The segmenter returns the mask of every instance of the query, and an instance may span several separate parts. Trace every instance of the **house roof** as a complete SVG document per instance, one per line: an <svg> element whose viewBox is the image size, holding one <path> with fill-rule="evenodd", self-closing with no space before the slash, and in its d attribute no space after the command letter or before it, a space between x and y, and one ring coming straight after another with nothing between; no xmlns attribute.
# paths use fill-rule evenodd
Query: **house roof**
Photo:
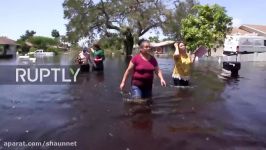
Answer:
<svg viewBox="0 0 266 150"><path fill-rule="evenodd" d="M15 41L10 39L6 37L0 37L0 45L16 45L16 42Z"/></svg>
<svg viewBox="0 0 266 150"><path fill-rule="evenodd" d="M245 25L241 25L249 28L251 28L260 32L264 32L262 33L266 34L266 26L264 25L257 25L243 24ZM241 27L241 26L240 25L240 27Z"/></svg>
<svg viewBox="0 0 266 150"><path fill-rule="evenodd" d="M266 26L262 25L251 25L246 24L242 25L238 28L244 30L250 33L251 33L255 34L254 33L260 36L266 36Z"/></svg>
<svg viewBox="0 0 266 150"><path fill-rule="evenodd" d="M171 40L167 41L163 41L158 43L153 43L155 42L150 43L151 47L158 47L163 46L170 45L175 43L175 41L169 41Z"/></svg>
<svg viewBox="0 0 266 150"><path fill-rule="evenodd" d="M231 35L236 34L241 34L239 35L247 34L251 33L244 30L237 28L233 28L231 34Z"/></svg>

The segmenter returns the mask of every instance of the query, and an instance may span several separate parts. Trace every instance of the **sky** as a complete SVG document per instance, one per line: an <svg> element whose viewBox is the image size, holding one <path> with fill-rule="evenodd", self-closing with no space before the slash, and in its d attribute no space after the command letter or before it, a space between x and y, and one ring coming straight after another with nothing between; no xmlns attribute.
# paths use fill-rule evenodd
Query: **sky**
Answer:
<svg viewBox="0 0 266 150"><path fill-rule="evenodd" d="M0 15L0 36L6 36L11 39L15 40L19 39L21 35L25 34L25 30L32 30L36 31L36 35L45 36L51 37L51 31L54 29L58 30L61 35L65 35L66 31L65 23L66 25L68 21L63 18L63 9L62 4L65 0L2 0L1 4ZM198 0L202 4L212 4L216 3L226 8L227 12L229 16L233 17L234 26L238 27L242 24L251 24L266 25L266 17L265 13L266 9L266 0L203 0ZM145 38L154 33L147 32Z"/></svg>

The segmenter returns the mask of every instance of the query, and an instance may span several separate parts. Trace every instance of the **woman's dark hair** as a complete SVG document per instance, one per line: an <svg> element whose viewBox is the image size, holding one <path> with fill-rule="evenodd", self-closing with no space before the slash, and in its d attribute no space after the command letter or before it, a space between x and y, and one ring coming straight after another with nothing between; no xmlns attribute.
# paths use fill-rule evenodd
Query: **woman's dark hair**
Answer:
<svg viewBox="0 0 266 150"><path fill-rule="evenodd" d="M99 44L93 44L93 47L97 50L101 49Z"/></svg>
<svg viewBox="0 0 266 150"><path fill-rule="evenodd" d="M144 43L146 42L150 43L150 41L145 39L140 39L138 42L139 47L140 46Z"/></svg>

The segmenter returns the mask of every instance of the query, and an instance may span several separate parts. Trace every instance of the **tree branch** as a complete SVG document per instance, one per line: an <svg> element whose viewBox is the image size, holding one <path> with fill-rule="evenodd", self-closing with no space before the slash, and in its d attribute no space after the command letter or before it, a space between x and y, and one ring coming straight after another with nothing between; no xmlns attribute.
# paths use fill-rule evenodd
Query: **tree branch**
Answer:
<svg viewBox="0 0 266 150"><path fill-rule="evenodd" d="M137 21L138 29L137 33L140 37L141 36L142 28L142 26L139 20Z"/></svg>
<svg viewBox="0 0 266 150"><path fill-rule="evenodd" d="M110 18L108 14L105 9L103 0L101 0L101 4L102 8L101 11L102 11L104 15L106 20L105 19L106 28L111 29L113 29L118 31L122 30L120 28L116 26L111 23L110 22Z"/></svg>
<svg viewBox="0 0 266 150"><path fill-rule="evenodd" d="M146 33L146 32L152 28L156 27L161 23L157 23L153 24L147 27L143 30L142 31L139 36L141 36Z"/></svg>

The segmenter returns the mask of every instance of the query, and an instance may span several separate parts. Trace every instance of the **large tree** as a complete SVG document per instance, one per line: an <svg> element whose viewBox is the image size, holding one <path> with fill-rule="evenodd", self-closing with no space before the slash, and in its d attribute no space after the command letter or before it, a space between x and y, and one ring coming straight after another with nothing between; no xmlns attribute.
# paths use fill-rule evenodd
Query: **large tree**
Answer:
<svg viewBox="0 0 266 150"><path fill-rule="evenodd" d="M36 32L32 30L30 30L32 31L26 30L25 34L21 36L19 40L25 41L31 37L35 36L33 35L36 34Z"/></svg>
<svg viewBox="0 0 266 150"><path fill-rule="evenodd" d="M112 33L116 33L120 35L124 40L124 48L127 55L131 55L134 42L134 38L137 38L143 35L151 29L160 27L166 19L165 15L169 12L164 5L161 0L101 0L96 3L91 0L65 0L63 4L64 12L64 17L69 21L67 25L67 35L71 42L76 42L83 38L87 38L91 43L96 37L103 36L108 36Z"/></svg>
<svg viewBox="0 0 266 150"><path fill-rule="evenodd" d="M181 32L184 39L187 44L188 48L188 50L193 51L199 46L202 45L208 48L209 49L222 45L225 37L226 37L226 34L230 32L232 28L232 18L227 15L226 12L225 8L216 4L211 6L207 5L200 5L194 6L194 9L198 12L194 15L191 14L187 16L187 18L182 20L182 25Z"/></svg>
<svg viewBox="0 0 266 150"><path fill-rule="evenodd" d="M29 39L33 37L36 33L36 32L32 30L30 31L31 30L26 30L25 34L19 37L21 38L17 40L17 42L20 46L21 50L22 53L26 53L29 52L30 48L30 47L27 43Z"/></svg>

